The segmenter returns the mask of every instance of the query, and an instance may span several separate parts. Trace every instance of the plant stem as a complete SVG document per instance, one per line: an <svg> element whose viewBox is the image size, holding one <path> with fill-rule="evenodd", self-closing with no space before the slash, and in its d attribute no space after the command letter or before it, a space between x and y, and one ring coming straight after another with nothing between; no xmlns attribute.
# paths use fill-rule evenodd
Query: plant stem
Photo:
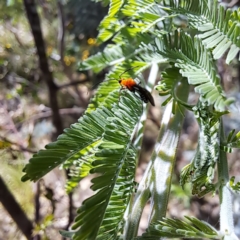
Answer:
<svg viewBox="0 0 240 240"><path fill-rule="evenodd" d="M150 164L149 164L147 169L140 184L139 185L137 193L135 197L134 198L134 202L133 204L131 200L130 202L129 209L130 214L128 218L127 219L125 227L124 232L127 232L124 235L124 239L131 239L132 237L137 235L138 227L139 223L142 213L143 209L147 202L150 196L149 184L150 178L149 178L152 165ZM134 143L134 146L139 150L142 143L143 134L144 130L145 122L147 118L147 113L148 107L147 105L144 109L138 125L136 129L138 135ZM151 91L157 77L158 70L158 66L155 62L151 68L148 80L147 89L147 90ZM140 155L140 151L138 151L137 159L138 159Z"/></svg>
<svg viewBox="0 0 240 240"><path fill-rule="evenodd" d="M132 209L130 209L130 213L126 221L123 237L124 240L126 240L133 239L137 234L137 233L142 212L150 196L150 191L149 187L151 178L150 179L150 174L152 167L152 162L150 162L144 174L143 178L140 183L136 194L134 203Z"/></svg>
<svg viewBox="0 0 240 240"><path fill-rule="evenodd" d="M159 135L155 150L152 156L152 161L154 162L151 174L152 182L150 187L151 197L151 212L149 220L149 225L159 220L166 216L167 207L171 185L171 181L175 164L176 154L177 147L179 140L182 124L184 117L178 108L175 112L175 116L172 112L172 107L182 107L171 101L167 106L165 110ZM185 102L187 101L188 94L189 90L189 86L186 81L182 81L181 84L177 84L176 93L181 100Z"/></svg>
<svg viewBox="0 0 240 240"><path fill-rule="evenodd" d="M222 150L220 150L220 154L218 164L218 177L220 184L219 192L220 204L220 231L222 235L223 233L224 239L225 240L236 240L239 238L235 235L234 228L233 215L231 191L230 190L226 184L228 183L229 179L228 166L226 153ZM223 142L225 137L224 138L224 133L223 124L221 120L221 132L220 134L221 142Z"/></svg>
<svg viewBox="0 0 240 240"><path fill-rule="evenodd" d="M132 239L136 236L140 219L143 209L151 193L151 213L149 219L149 223L152 223L165 217L167 208L169 194L171 185L171 182L175 161L177 145L179 140L180 132L183 120L183 116L179 110L175 111L175 115L172 114L173 102L170 102L167 106L164 113L161 127L158 140L155 149L148 167L144 174L143 178L140 183L137 191L134 204L126 223L124 234L124 239L127 240ZM186 101L188 96L189 88L189 84L185 81L177 86L177 94L181 100ZM175 107L177 105L174 101Z"/></svg>

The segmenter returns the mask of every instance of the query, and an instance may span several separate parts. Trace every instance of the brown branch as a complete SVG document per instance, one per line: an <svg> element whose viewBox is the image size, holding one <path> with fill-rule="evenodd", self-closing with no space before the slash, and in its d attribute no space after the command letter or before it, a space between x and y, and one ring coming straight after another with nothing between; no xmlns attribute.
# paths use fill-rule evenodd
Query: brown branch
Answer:
<svg viewBox="0 0 240 240"><path fill-rule="evenodd" d="M47 111L35 114L34 114L29 118L17 123L16 126L19 127L22 123L26 123L30 121L35 121L42 118L47 118L52 116L52 112L51 110L47 110ZM79 114L79 115L83 113L86 110L83 108L67 108L65 109L60 109L59 111L60 115L66 115L75 114Z"/></svg>
<svg viewBox="0 0 240 240"><path fill-rule="evenodd" d="M60 58L63 68L66 70L67 67L64 61L64 48L65 30L65 18L63 10L63 6L62 5L61 0L59 0L57 1L58 11L59 20L58 33L58 45L60 56Z"/></svg>
<svg viewBox="0 0 240 240"><path fill-rule="evenodd" d="M57 92L58 88L54 82L52 73L49 68L48 61L45 49L45 45L41 29L39 16L37 12L36 5L34 0L23 0L28 19L34 39L37 50L37 52L39 59L39 65L44 79L48 87L50 104L53 114L53 123L57 131L56 134L59 135L62 133L63 126L59 112L59 108L57 98Z"/></svg>
<svg viewBox="0 0 240 240"><path fill-rule="evenodd" d="M31 222L26 215L8 188L5 184L2 178L0 176L0 201L3 205L4 207L10 215L17 225L18 227L26 237L28 240L33 239L32 234L33 226Z"/></svg>
<svg viewBox="0 0 240 240"><path fill-rule="evenodd" d="M89 82L89 79L84 79L86 80L74 81L64 84L58 86L58 89L69 87L80 84L83 84Z"/></svg>

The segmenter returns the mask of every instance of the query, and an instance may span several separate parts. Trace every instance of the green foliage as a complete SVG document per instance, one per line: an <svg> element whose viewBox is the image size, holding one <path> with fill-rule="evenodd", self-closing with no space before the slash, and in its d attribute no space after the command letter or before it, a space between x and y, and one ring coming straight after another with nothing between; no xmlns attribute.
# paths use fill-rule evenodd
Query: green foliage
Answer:
<svg viewBox="0 0 240 240"><path fill-rule="evenodd" d="M113 36L113 34L121 29L123 25L122 24L115 15L116 15L123 4L124 1L122 0L111 0L110 3L108 15L103 19L99 27L100 27L100 31L98 37L98 41L100 42L104 42L106 41Z"/></svg>
<svg viewBox="0 0 240 240"><path fill-rule="evenodd" d="M230 153L231 151L232 153L232 148L240 148L240 132L239 132L234 135L235 131L235 129L233 129L229 134L226 140L226 142L221 144L221 146L222 150L223 150Z"/></svg>
<svg viewBox="0 0 240 240"><path fill-rule="evenodd" d="M234 183L235 181L235 176L232 176L230 180L229 181L229 185L231 189L239 193L240 191L240 182Z"/></svg>
<svg viewBox="0 0 240 240"><path fill-rule="evenodd" d="M161 237L174 238L197 239L201 239L205 238L210 239L219 239L220 237L216 229L215 229L207 223L203 221L198 220L197 218L185 216L186 220L180 220L176 219L164 218L163 221L160 221L154 225L151 225L148 230L146 234L145 232L142 237L136 238L139 239L147 239L151 240L158 239Z"/></svg>
<svg viewBox="0 0 240 240"><path fill-rule="evenodd" d="M198 104L198 106L193 108L195 116L198 121L199 125L199 138L197 150L192 162L183 168L181 174L181 179L180 183L183 187L187 181L193 183L193 188L192 193L197 195L201 197L210 192L215 191L215 187L212 183L214 178L215 167L217 162L219 158L220 144L220 139L219 135L220 131L220 116L226 114L219 112L214 112L203 104Z"/></svg>
<svg viewBox="0 0 240 240"><path fill-rule="evenodd" d="M175 67L179 68L179 73L184 77L188 79L189 84L196 85L195 92L200 93L200 100L203 102L207 102L208 105L213 105L217 111L223 111L228 103L221 87L220 83L220 79L216 72L213 61L211 58L209 53L206 48L202 45L200 41L197 37L193 40L190 36L182 32L175 31L174 36L164 36L163 40L156 39L156 51L160 51L162 55L169 59L169 62L173 62Z"/></svg>
<svg viewBox="0 0 240 240"><path fill-rule="evenodd" d="M214 186L212 184L214 177L214 172L215 166L219 156L219 132L220 126L219 115L218 115L210 110L204 104L199 104L199 106L194 108L195 117L196 117L199 123L199 139L198 144L197 151L195 156L190 164L184 167L181 174L181 184L183 187L185 183L190 180L193 185L193 194L196 194L200 197L209 192L214 190Z"/></svg>
<svg viewBox="0 0 240 240"><path fill-rule="evenodd" d="M81 70L86 70L91 69L95 72L98 72L108 66L111 66L119 62L121 62L128 59L132 55L135 50L132 46L121 47L121 45L108 45L104 50L102 53L99 53L91 57L89 57L86 61L82 62L79 66Z"/></svg>
<svg viewBox="0 0 240 240"><path fill-rule="evenodd" d="M171 0L170 3L171 8L168 9L171 14L183 14L187 16L189 25L203 33L198 35L207 49L211 49L214 58L219 59L230 48L227 56L226 63L230 63L235 57L239 51L240 47L240 40L238 37L240 33L239 18L239 9L234 11L229 9L225 10L223 6L219 5L217 1L207 0L192 0L188 1L180 0L182 1Z"/></svg>
<svg viewBox="0 0 240 240"><path fill-rule="evenodd" d="M221 86L214 59L218 59L229 49L226 62L230 62L239 51L239 28L240 24L238 11L226 10L214 0L185 0L175 1L133 0L123 1L111 0L108 15L104 18L99 27L98 42L111 41L102 52L90 57L78 65L80 70L91 70L98 72L108 67L114 66L99 87L96 94L90 103L83 117L68 129L53 143L47 145L45 150L38 151L24 168L25 174L21 180L37 180L54 168L62 164L63 168L70 170L71 176L67 183L67 191L72 191L82 179L90 174L94 174L91 188L94 192L93 196L85 200L77 212L77 216L72 227L73 231L69 233L62 231L62 236L69 236L75 239L119 239L125 226L133 232L139 219L126 218L128 223L124 223L124 213L131 215L132 208L138 211L138 218L145 204L150 196L153 202L150 220L156 212L161 212L156 218L156 224L149 227L141 239L151 239L163 237L206 238L214 239L219 237L218 232L206 223L191 217L186 217L188 221L162 218L161 213L166 212L167 206L161 211L156 199L160 199L157 185L159 172L155 172L154 164L159 161L158 152L164 163L173 165L164 167L169 170L174 168L174 159L168 160L176 154L176 146L169 139L170 134L177 143L176 136L180 129L180 120L172 126L164 119L162 125L159 136L160 142L165 142L160 147L168 145L168 149L161 149L157 146L150 163L151 175L144 178L148 184L141 183L133 203L129 201L133 194L137 151L132 142L135 126L139 123L142 112L142 103L137 97L127 89L119 94L119 79L132 78L136 80L144 70L154 64L161 64L162 68L168 67L162 73L162 80L156 87L161 96L168 96L163 105L172 106L172 111L166 113L169 123L176 121L176 116L184 116L183 107L192 111L199 124L199 139L196 154L191 163L183 168L181 175L181 186L188 182L192 184L192 193L201 197L208 193L215 193L220 184L214 184L216 164L223 161L220 154L222 148L228 149L239 145L239 136L231 132L226 142L220 142L221 124L221 116L227 113L226 109L231 102L226 96ZM179 89L180 85L194 85L194 91L200 95L197 106L190 106L179 97ZM170 187L171 172L166 181L161 183L164 189L169 189L164 192L162 198L168 199ZM239 184L231 180L230 185L234 190L239 190ZM221 183L229 176L218 176ZM178 20L182 18L187 19L187 26L183 20L181 25ZM142 116L141 129L138 134L142 131L145 120ZM227 226L229 232L233 231Z"/></svg>
<svg viewBox="0 0 240 240"><path fill-rule="evenodd" d="M73 239L95 239L96 235L104 237L106 233L112 236L116 236L122 227L122 219L130 197L133 191L134 185L135 163L135 151L131 144L131 137L134 127L138 121L141 110L141 106L137 97L129 93L126 97L122 97L118 104L114 103L118 97L118 92L115 91L110 94L112 96L108 100L108 108L104 106L90 113L86 113L78 123L74 124L61 135L56 142L46 146L46 150L42 150L31 159L29 163L24 169L25 174L21 180L25 181L29 179L33 180L37 180L59 164L64 163L64 168L70 168L72 177L68 182L67 186L70 192L76 183L89 174L98 174L93 180L91 188L95 191L95 195L84 201L83 205L79 208L73 229L81 228L74 234ZM90 221L93 212L98 216L95 220L95 225Z"/></svg>
<svg viewBox="0 0 240 240"><path fill-rule="evenodd" d="M112 101L111 92L116 90L117 88L119 91L119 84L118 82L120 77L123 78L131 78L135 76L136 76L136 81L140 83L141 83L141 79L137 77L137 74L140 74L140 72L147 68L149 63L147 64L143 62L139 61L134 61L130 63L127 62L126 65L119 65L113 69L110 73L106 75L105 81L101 83L99 88L97 92L93 98L90 102L87 109L87 112L90 112L101 106L106 106L104 105L108 104L108 98ZM125 90L120 92L120 95L122 95L126 92ZM127 69L131 69L125 73L123 72Z"/></svg>

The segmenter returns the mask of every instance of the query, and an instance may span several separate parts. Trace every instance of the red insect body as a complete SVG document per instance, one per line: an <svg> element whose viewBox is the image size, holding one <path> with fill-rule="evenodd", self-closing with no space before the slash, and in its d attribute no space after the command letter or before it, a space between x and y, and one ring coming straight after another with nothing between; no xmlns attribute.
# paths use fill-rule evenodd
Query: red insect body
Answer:
<svg viewBox="0 0 240 240"><path fill-rule="evenodd" d="M119 82L122 87L122 88L126 88L131 91L133 90L133 88L138 84L131 78L127 79L123 79L119 80Z"/></svg>
<svg viewBox="0 0 240 240"><path fill-rule="evenodd" d="M146 103L150 102L154 107L155 105L154 100L150 92L144 88L142 87L138 84L131 78L127 79L123 79L119 80L121 87L129 90L133 92L137 92L139 95L141 100Z"/></svg>

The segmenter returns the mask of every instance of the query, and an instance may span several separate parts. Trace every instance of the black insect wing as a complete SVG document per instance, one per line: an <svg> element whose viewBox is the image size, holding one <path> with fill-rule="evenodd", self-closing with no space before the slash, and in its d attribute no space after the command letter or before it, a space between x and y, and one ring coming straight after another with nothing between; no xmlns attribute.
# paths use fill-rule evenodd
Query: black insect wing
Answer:
<svg viewBox="0 0 240 240"><path fill-rule="evenodd" d="M151 106L155 106L154 100L150 92L144 88L139 85L137 85L133 87L132 92L136 92L138 93L141 100L146 103L150 102L153 105Z"/></svg>

